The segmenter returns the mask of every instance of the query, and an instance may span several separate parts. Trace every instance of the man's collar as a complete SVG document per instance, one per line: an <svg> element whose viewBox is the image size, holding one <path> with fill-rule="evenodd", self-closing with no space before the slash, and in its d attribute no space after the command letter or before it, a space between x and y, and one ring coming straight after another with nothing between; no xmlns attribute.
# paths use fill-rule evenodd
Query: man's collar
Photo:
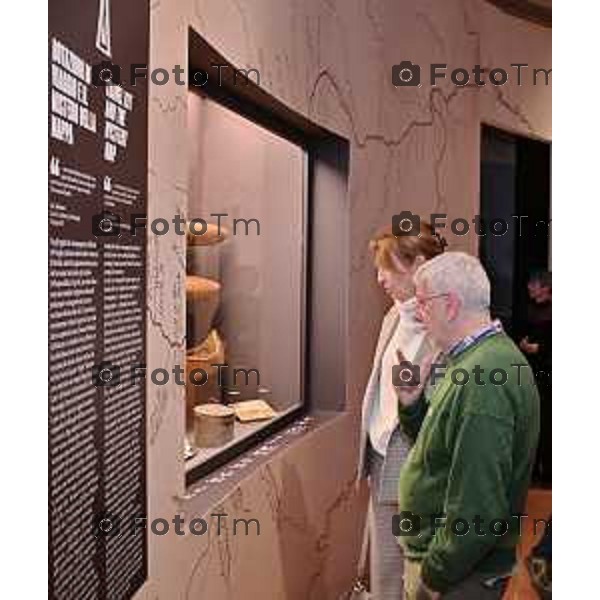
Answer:
<svg viewBox="0 0 600 600"><path fill-rule="evenodd" d="M503 328L501 323L499 320L495 320L490 323L482 327L475 332L462 338L462 339L452 345L446 353L449 357L454 358L468 348L488 337L503 332Z"/></svg>

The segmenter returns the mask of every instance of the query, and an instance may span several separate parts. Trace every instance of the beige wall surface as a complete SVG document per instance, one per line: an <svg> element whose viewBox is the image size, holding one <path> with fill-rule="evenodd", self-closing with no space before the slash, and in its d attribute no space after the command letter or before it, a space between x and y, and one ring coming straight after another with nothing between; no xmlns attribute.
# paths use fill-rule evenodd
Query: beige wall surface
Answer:
<svg viewBox="0 0 600 600"><path fill-rule="evenodd" d="M261 86L295 110L351 141L349 187L351 256L349 274L349 334L346 345L346 411L321 428L297 440L262 466L253 470L211 509L235 517L260 520L260 536L211 531L203 536L149 535L149 578L135 600L211 599L333 600L350 585L360 543L365 493L355 494L353 486L361 395L366 380L384 303L375 284L366 244L372 231L401 210L447 213L449 219L477 214L479 199L479 135L481 122L545 140L551 137L551 86L531 85L532 67L551 68L551 31L519 21L478 0L160 0L151 3L151 68L187 65L188 27L192 27L238 68L258 68ZM149 219L187 214L190 206L187 89L172 82L164 86L150 85L149 154ZM181 455L184 407L182 386L148 387L148 473L149 519L200 516L198 498L179 500L184 490L184 465ZM185 248L183 236L150 236L148 248L148 368L183 363L185 323ZM447 63L449 68L503 67L513 74L510 63L529 63L528 79L519 87L513 77L504 87L454 87L448 78L437 87L393 87L390 66L408 59L425 66L432 62ZM475 238L446 236L452 248L476 251Z"/></svg>

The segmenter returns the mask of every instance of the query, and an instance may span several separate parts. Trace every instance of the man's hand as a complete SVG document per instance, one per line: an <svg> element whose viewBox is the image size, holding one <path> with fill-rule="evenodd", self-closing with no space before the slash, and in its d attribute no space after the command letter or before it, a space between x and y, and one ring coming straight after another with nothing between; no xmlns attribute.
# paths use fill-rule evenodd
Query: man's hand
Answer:
<svg viewBox="0 0 600 600"><path fill-rule="evenodd" d="M441 600L441 594L430 589L421 581L420 581L416 596L416 600Z"/></svg>
<svg viewBox="0 0 600 600"><path fill-rule="evenodd" d="M417 385L412 386L395 386L397 398L401 405L406 407L416 402L422 393L429 376L432 364L434 359L437 354L433 353L424 358L419 366L420 370L420 380ZM401 351L397 349L396 353L398 364L404 362L408 362Z"/></svg>

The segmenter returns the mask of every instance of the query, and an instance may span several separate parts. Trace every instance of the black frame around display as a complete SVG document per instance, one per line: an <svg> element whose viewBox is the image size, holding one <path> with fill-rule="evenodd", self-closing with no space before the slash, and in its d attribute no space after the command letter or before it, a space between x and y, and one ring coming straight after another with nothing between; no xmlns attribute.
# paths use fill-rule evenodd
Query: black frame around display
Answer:
<svg viewBox="0 0 600 600"><path fill-rule="evenodd" d="M256 124L300 147L306 152L307 162L305 204L305 229L306 251L304 258L304 280L301 382L302 404L201 463L186 470L186 487L191 486L209 474L283 429L316 407L313 402L311 375L314 371L308 359L314 338L315 323L313 318L314 294L312 275L314 271L312 236L313 232L314 208L315 166L324 156L329 164L332 149L347 177L348 143L338 136L316 125L287 107L260 87L249 78L245 83L240 83L240 74L236 85L233 75L234 67L191 28L189 34L190 91L201 94ZM209 76L198 80L209 80L200 88L192 85L194 74L199 71L207 74L217 70L212 65L228 65L222 72L221 85L217 85Z"/></svg>

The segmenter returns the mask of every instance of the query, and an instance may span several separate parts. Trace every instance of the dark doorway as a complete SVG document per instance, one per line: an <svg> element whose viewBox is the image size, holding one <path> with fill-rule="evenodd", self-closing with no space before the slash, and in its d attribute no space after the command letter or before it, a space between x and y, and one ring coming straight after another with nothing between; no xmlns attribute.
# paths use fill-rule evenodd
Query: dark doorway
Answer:
<svg viewBox="0 0 600 600"><path fill-rule="evenodd" d="M550 205L551 147L549 143L514 135L489 126L482 126L480 212L487 234L480 237L479 254L492 283L492 314L501 320L508 333L514 333L526 318L528 300L527 282L531 273L542 270L550 270Z"/></svg>

